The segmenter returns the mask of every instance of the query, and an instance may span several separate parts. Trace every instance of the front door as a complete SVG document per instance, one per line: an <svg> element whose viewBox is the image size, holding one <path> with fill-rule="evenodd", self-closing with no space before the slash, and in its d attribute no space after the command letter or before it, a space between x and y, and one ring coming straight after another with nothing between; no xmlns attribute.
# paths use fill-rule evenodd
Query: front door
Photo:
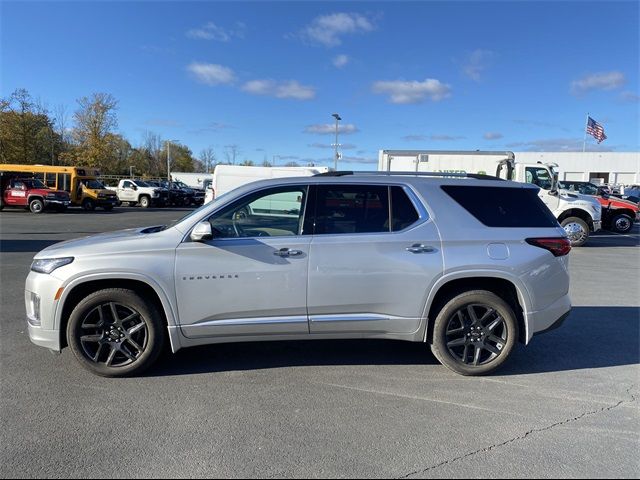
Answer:
<svg viewBox="0 0 640 480"><path fill-rule="evenodd" d="M308 306L311 334L413 334L419 329L429 288L442 273L443 261L440 238L436 227L410 191L401 186L336 184L317 186L315 227L310 254Z"/></svg>
<svg viewBox="0 0 640 480"><path fill-rule="evenodd" d="M552 184L552 179L549 171L547 168L541 167L527 166L525 169L525 179L527 183L531 183L537 185L540 189L538 193L539 198L544 202L551 212L555 212L558 208L560 199L558 194L554 195L549 194Z"/></svg>
<svg viewBox="0 0 640 480"><path fill-rule="evenodd" d="M266 189L246 196L221 209L209 218L214 234L213 240L202 242L185 241L178 247L176 258L176 288L181 329L186 337L286 335L309 334L306 305L310 236L301 235L307 194L307 186L289 186Z"/></svg>

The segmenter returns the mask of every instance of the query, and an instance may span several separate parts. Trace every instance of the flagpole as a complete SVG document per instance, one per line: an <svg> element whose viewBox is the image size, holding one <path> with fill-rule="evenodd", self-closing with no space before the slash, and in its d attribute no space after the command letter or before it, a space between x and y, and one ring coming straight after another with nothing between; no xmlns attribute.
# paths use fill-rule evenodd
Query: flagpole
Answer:
<svg viewBox="0 0 640 480"><path fill-rule="evenodd" d="M585 126L584 133L583 150L583 154L586 150L586 147L587 131L589 116L589 112L588 112L586 121Z"/></svg>

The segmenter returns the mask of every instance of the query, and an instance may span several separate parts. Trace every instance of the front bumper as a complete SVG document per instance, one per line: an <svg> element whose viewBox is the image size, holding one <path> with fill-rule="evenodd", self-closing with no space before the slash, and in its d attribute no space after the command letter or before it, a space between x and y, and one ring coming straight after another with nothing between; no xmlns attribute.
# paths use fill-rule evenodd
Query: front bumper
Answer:
<svg viewBox="0 0 640 480"><path fill-rule="evenodd" d="M44 205L47 206L62 206L67 207L69 206L71 202L67 200L51 199L46 199L45 197L44 201Z"/></svg>
<svg viewBox="0 0 640 480"><path fill-rule="evenodd" d="M117 197L110 197L108 198L99 198L96 200L96 204L101 207L104 206L116 206L118 201Z"/></svg>
<svg viewBox="0 0 640 480"><path fill-rule="evenodd" d="M33 326L28 321L28 331L31 342L38 346L46 348L56 352L61 352L60 333L58 330L47 330L40 327Z"/></svg>
<svg viewBox="0 0 640 480"><path fill-rule="evenodd" d="M594 233L602 229L602 221L594 221L593 224L593 231Z"/></svg>

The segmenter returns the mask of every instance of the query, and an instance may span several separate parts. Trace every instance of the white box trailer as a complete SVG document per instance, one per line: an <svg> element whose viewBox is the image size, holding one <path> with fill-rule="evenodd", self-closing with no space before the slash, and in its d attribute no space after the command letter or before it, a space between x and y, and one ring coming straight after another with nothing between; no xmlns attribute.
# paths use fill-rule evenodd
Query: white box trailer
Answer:
<svg viewBox="0 0 640 480"><path fill-rule="evenodd" d="M468 174L487 175L523 183L532 183L540 187L539 196L556 217L561 225L565 228L573 246L581 246L587 241L589 234L601 229L601 207L596 198L558 190L558 180L557 165L550 163L526 163L518 162L513 151L447 151L425 150L381 150L379 154L378 171L430 172L448 174Z"/></svg>
<svg viewBox="0 0 640 480"><path fill-rule="evenodd" d="M302 176L311 176L317 174L329 172L329 167L260 167L229 165L217 165L214 170L210 187L207 190L205 201L207 203L220 196L234 189L252 182L265 179Z"/></svg>

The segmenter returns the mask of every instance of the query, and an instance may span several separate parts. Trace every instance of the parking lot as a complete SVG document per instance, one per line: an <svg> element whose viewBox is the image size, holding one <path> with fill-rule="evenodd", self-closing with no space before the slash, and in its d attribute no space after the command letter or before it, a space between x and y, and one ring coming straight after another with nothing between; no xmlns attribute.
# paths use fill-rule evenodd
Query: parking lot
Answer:
<svg viewBox="0 0 640 480"><path fill-rule="evenodd" d="M637 400L640 393L640 229L637 224L629 236L603 232L570 254L574 311L562 328L535 338L529 347L519 346L505 368L489 378L461 378L440 365L424 345L387 341L345 341L214 345L168 354L142 378L112 379L97 378L79 367L67 349L59 357L31 344L26 331L23 288L33 254L55 242L116 229L168 223L191 210L118 208L111 212L85 213L75 209L63 214L32 215L19 210L0 213L0 477L223 477L380 477L403 478L446 477L640 477L640 412Z"/></svg>

